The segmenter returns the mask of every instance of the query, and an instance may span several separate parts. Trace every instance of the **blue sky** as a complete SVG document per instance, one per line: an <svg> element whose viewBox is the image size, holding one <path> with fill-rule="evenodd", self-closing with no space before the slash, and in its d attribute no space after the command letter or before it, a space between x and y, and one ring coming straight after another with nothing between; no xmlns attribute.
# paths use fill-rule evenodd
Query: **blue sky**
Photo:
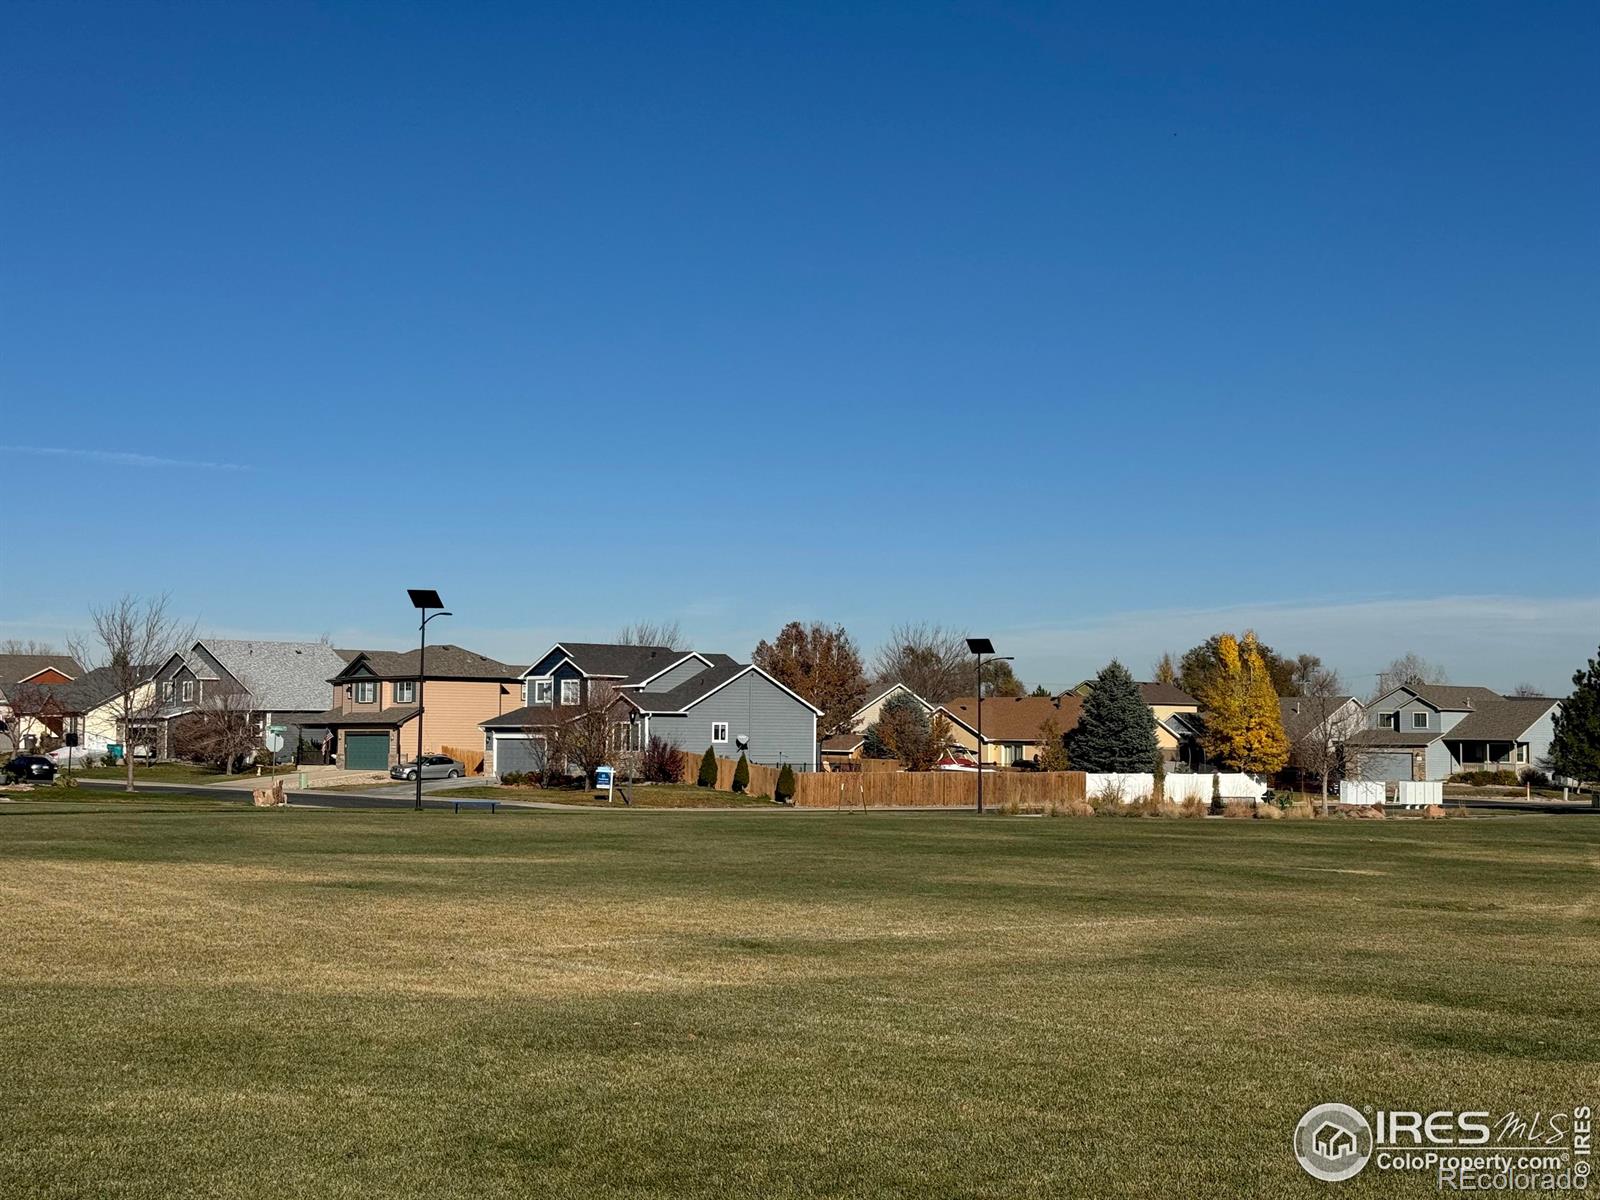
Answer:
<svg viewBox="0 0 1600 1200"><path fill-rule="evenodd" d="M12 4L0 48L1 403L7 479L48 559L0 565L0 636L58 636L108 595L161 591L215 632L404 646L413 634L404 587L437 585L456 614L449 639L522 660L557 636L602 637L634 617L677 618L699 644L740 654L791 617L844 622L869 650L897 620L931 620L992 634L1027 679L1066 685L1117 653L1138 669L1218 628L1254 624L1274 646L1320 652L1356 680L1407 649L1443 660L1457 680L1558 687L1600 639L1595 452L1600 426L1600 161L1594 152L1600 9L1591 4L1100 5L112 5Z"/></svg>

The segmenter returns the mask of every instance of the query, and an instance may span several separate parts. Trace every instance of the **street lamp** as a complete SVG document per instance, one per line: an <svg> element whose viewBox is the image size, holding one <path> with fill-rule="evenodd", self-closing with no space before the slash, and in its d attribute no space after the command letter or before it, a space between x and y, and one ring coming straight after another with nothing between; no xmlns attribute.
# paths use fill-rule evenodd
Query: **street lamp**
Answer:
<svg viewBox="0 0 1600 1200"><path fill-rule="evenodd" d="M977 662L977 707L976 722L977 744L977 811L980 815L983 811L983 761L982 706L983 691L982 668L985 654L989 656L991 661L1012 661L1012 656L996 656L991 639L985 638L966 638L968 649L975 654Z"/></svg>
<svg viewBox="0 0 1600 1200"><path fill-rule="evenodd" d="M438 592L432 589L408 589L408 594L414 607L423 613L419 627L420 636L418 674L416 683L417 727L416 780L414 805L415 811L422 811L422 781L424 690L426 635L426 624L438 616L452 616L448 611L436 611L427 616L429 609L442 610L442 601Z"/></svg>

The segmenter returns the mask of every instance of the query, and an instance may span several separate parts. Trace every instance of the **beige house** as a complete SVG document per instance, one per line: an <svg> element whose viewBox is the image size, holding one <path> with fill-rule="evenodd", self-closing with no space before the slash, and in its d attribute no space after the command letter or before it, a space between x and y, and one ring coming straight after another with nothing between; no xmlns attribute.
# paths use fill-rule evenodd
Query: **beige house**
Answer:
<svg viewBox="0 0 1600 1200"><path fill-rule="evenodd" d="M417 754L418 651L364 651L356 653L342 671L331 679L333 707L305 723L307 729L325 730L326 759L351 770L385 770ZM509 665L454 645L447 644L427 648L422 727L423 753L444 753L448 750L476 751L484 744L481 723L521 707L521 667Z"/></svg>
<svg viewBox="0 0 1600 1200"><path fill-rule="evenodd" d="M896 682L888 685L875 685L869 692L869 698L851 717L848 731L837 734L823 740L819 748L823 763L836 764L859 760L864 756L865 731L878 721L884 706L896 696L902 693L910 696L931 715L935 710L935 706L926 701L903 683Z"/></svg>
<svg viewBox="0 0 1600 1200"><path fill-rule="evenodd" d="M1198 700L1173 683L1139 682L1141 696L1155 718L1158 747L1164 760L1174 763L1181 762L1198 767L1204 760L1198 741L1204 730ZM1094 684L1093 679L1083 681L1062 697L1071 695L1086 699Z"/></svg>
<svg viewBox="0 0 1600 1200"><path fill-rule="evenodd" d="M1043 726L1053 720L1058 736L1063 738L1077 726L1082 710L1082 699L1071 691L1056 697L984 697L980 716L975 696L951 700L938 709L950 720L953 743L965 750L969 757L978 755L980 743L978 729L981 722L982 763L999 767L1012 766L1035 761L1044 745Z"/></svg>

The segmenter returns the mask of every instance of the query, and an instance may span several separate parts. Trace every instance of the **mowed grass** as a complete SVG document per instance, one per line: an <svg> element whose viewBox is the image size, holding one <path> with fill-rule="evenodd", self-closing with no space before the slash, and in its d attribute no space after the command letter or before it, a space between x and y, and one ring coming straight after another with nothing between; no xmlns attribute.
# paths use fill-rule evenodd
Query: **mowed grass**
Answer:
<svg viewBox="0 0 1600 1200"><path fill-rule="evenodd" d="M1422 823L978 819L968 815L678 814L669 819L574 812L462 813L207 810L171 802L165 811L0 805L1 1195L51 1197L1324 1196L1288 1153L1292 1125L1313 1102L1548 1110L1594 1100L1600 1042L1593 1001L1600 983L1600 824L1585 818L1495 818ZM1337 1188L1342 1197L1434 1194L1429 1182L1369 1171Z"/></svg>
<svg viewBox="0 0 1600 1200"><path fill-rule="evenodd" d="M623 797L625 791L634 808L777 808L771 797L696 787L692 784L633 784L617 788L614 802L608 805L607 794L591 788L577 789L550 789L535 787L510 787L499 785L475 785L441 790L431 794L440 799L468 798L530 801L592 807L625 807Z"/></svg>

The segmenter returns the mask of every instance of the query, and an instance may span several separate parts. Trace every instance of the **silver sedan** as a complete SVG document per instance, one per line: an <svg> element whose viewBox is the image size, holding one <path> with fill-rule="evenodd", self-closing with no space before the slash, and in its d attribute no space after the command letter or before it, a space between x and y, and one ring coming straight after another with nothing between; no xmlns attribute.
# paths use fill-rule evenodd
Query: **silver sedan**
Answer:
<svg viewBox="0 0 1600 1200"><path fill-rule="evenodd" d="M422 779L459 778L465 775L465 763L443 755L425 755L420 758L420 771ZM419 766L417 759L412 761L398 763L389 770L392 779L412 781L418 778Z"/></svg>

